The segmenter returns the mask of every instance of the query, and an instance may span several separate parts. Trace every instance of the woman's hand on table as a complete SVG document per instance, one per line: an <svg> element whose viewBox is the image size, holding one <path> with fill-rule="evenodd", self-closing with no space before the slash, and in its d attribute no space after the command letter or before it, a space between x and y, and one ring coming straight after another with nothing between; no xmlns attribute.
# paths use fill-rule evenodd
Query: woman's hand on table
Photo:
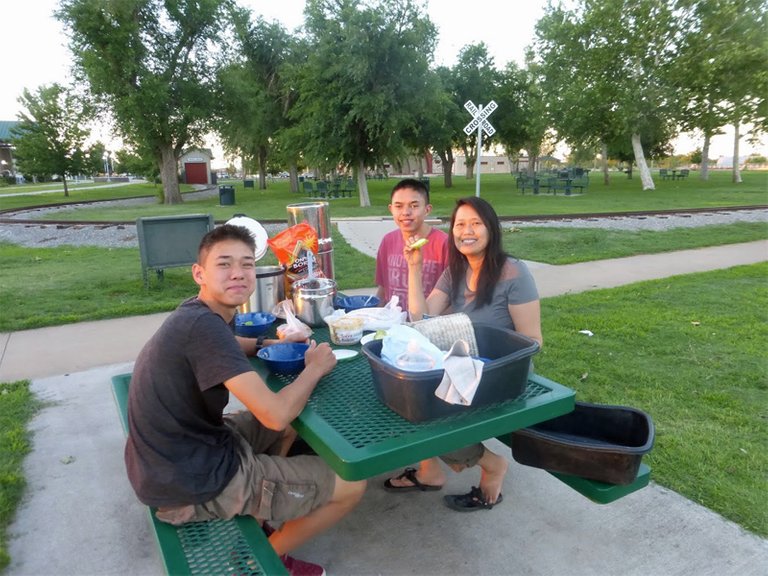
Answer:
<svg viewBox="0 0 768 576"><path fill-rule="evenodd" d="M319 371L319 378L331 372L336 365L337 361L336 357L333 353L330 345L326 342L318 344L314 340L310 340L310 344L305 354L305 368Z"/></svg>

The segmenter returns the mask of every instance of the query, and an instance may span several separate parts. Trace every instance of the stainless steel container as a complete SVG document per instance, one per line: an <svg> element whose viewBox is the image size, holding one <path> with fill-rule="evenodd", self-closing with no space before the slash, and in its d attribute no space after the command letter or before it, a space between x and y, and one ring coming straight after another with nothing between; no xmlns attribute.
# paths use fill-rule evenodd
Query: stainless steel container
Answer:
<svg viewBox="0 0 768 576"><path fill-rule="evenodd" d="M294 282L292 299L296 316L305 323L313 328L325 325L323 318L333 313L334 309L334 301L337 290L336 281L326 278L301 279Z"/></svg>
<svg viewBox="0 0 768 576"><path fill-rule="evenodd" d="M258 266L255 268L256 276L256 286L248 301L238 308L240 313L255 312L266 312L271 313L274 307L285 298L285 271L283 266Z"/></svg>
<svg viewBox="0 0 768 576"><path fill-rule="evenodd" d="M331 279L335 278L333 256L333 244L328 202L317 202L291 204L286 207L288 215L288 223L289 227L304 221L314 228L318 237L318 251L316 260L324 276Z"/></svg>

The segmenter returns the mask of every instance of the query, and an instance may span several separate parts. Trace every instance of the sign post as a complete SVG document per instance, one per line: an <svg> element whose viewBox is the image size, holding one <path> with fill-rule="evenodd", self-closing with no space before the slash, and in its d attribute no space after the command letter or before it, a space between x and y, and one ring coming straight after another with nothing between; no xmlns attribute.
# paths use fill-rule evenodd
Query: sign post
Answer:
<svg viewBox="0 0 768 576"><path fill-rule="evenodd" d="M484 107L480 104L479 110L470 99L463 105L467 111L473 116L473 120L464 127L464 132L469 136L473 131L477 130L477 140L476 171L476 196L480 198L480 181L482 134L483 130L489 138L495 133L495 129L486 118L497 108L497 104L492 100Z"/></svg>

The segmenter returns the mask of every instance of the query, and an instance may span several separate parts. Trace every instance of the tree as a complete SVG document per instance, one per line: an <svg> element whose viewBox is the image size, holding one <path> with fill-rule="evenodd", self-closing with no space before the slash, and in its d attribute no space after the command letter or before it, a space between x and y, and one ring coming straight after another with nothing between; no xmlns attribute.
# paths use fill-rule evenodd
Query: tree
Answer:
<svg viewBox="0 0 768 576"><path fill-rule="evenodd" d="M217 130L230 153L239 153L245 164L257 164L260 189L266 189L267 160L275 135L285 123L283 105L283 85L281 69L290 45L290 39L286 31L277 23L268 24L259 18L252 24L249 11L235 10L233 16L235 35L239 48L238 61L224 68L219 75L220 87L220 121Z"/></svg>
<svg viewBox="0 0 768 576"><path fill-rule="evenodd" d="M425 86L429 60L433 54L436 35L435 28L424 14L423 6L411 0L395 0L384 3L373 4L359 0L307 0L305 10L305 30L309 47L308 57L298 82L299 97L289 116L298 121L304 141L304 153L309 163L334 169L339 165L351 167L356 176L361 206L370 206L365 170L402 156L406 148L404 137Z"/></svg>
<svg viewBox="0 0 768 576"><path fill-rule="evenodd" d="M743 123L751 123L755 132L765 131L761 124L766 121L766 112L760 108L768 93L768 20L764 0L677 0L677 12L683 35L675 78L686 107L680 121L684 130L699 130L704 136L700 176L703 181L708 179L709 147L712 136L722 133L721 128L728 123L735 124L734 181L740 181L738 162L739 126Z"/></svg>
<svg viewBox="0 0 768 576"><path fill-rule="evenodd" d="M453 72L448 67L438 67L435 71L436 81L439 86L439 99L433 112L434 116L429 130L431 146L435 151L442 165L445 188L452 188L452 176L454 161L453 152L457 131L462 130L462 121L468 121L464 107L458 103L455 95Z"/></svg>
<svg viewBox="0 0 768 576"><path fill-rule="evenodd" d="M130 174L144 177L148 181L156 182L159 177L158 166L150 156L146 156L127 150L120 150L116 152L116 157L119 164L124 171Z"/></svg>
<svg viewBox="0 0 768 576"><path fill-rule="evenodd" d="M643 190L655 188L641 143L650 136L667 136L674 133L670 127L677 118L678 101L674 91L665 81L674 67L678 36L670 6L658 0L637 0L633 2L599 2L592 0L578 0L576 10L568 11L550 5L545 15L537 25L535 52L542 65L548 97L558 132L566 136L571 144L582 145L599 142L603 145L618 136L627 138L631 143L635 162L639 168ZM655 128L664 125L663 131Z"/></svg>
<svg viewBox="0 0 768 576"><path fill-rule="evenodd" d="M443 167L443 177L446 188L452 187L452 170L453 162L452 145L456 122L452 118L459 115L459 111L445 87L440 71L429 70L425 78L425 85L420 99L411 110L413 117L411 124L406 128L403 136L406 143L418 158L424 158L435 150Z"/></svg>
<svg viewBox="0 0 768 576"><path fill-rule="evenodd" d="M494 59L488 53L487 46L482 42L478 44L465 46L460 52L457 64L451 70L453 78L453 97L455 105L465 112L460 124L455 126L454 135L454 146L461 149L465 155L466 165L466 178L471 180L477 159L477 131L473 131L469 136L464 133L463 128L472 118L464 109L465 103L470 100L477 106L484 105L493 99L498 85L499 75L494 66ZM490 148L490 138L486 138L484 149Z"/></svg>
<svg viewBox="0 0 768 576"><path fill-rule="evenodd" d="M86 124L89 114L88 106L71 91L58 84L39 87L36 93L31 93L26 89L18 100L26 111L18 114L19 123L12 129L13 143L16 148L16 157L22 172L40 177L61 176L64 186L64 195L69 196L67 181L67 175L80 174L86 167L84 143L89 134Z"/></svg>
<svg viewBox="0 0 768 576"><path fill-rule="evenodd" d="M497 138L507 151L508 156L515 156L524 148L528 154L528 174L533 175L537 159L539 157L549 129L549 120L546 110L546 100L534 64L529 62L529 69L521 70L515 63L511 61L501 74L499 86L496 93L496 101L499 106L494 123L497 130Z"/></svg>
<svg viewBox="0 0 768 576"><path fill-rule="evenodd" d="M91 92L113 115L123 140L137 149L149 151L157 164L163 184L165 204L181 203L177 163L182 150L191 144L199 143L208 130L212 111L214 65L208 51L218 39L221 22L225 21L226 0L122 0L118 2L94 2L90 0L62 0L57 16L70 32L70 45L79 77L87 80Z"/></svg>

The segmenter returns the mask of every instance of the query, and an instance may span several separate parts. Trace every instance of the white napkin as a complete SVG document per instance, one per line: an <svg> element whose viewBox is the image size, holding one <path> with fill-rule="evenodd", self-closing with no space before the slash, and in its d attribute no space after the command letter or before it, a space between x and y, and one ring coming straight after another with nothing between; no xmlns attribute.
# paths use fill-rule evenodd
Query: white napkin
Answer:
<svg viewBox="0 0 768 576"><path fill-rule="evenodd" d="M472 358L469 354L469 344L463 340L456 340L444 358L444 377L435 391L437 397L451 404L470 405L473 399L482 376L483 362Z"/></svg>

